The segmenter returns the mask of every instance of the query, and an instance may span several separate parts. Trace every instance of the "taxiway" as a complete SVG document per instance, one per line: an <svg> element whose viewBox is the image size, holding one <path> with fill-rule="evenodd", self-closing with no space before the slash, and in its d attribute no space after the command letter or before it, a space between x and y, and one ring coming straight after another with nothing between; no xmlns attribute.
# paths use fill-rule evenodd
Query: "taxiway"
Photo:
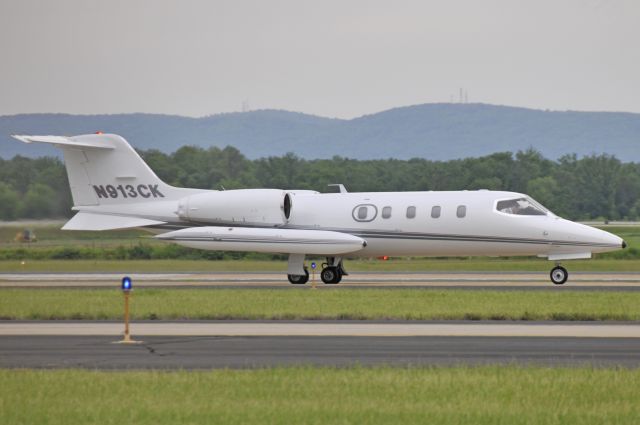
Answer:
<svg viewBox="0 0 640 425"><path fill-rule="evenodd" d="M554 285L550 283L547 273L515 273L511 272L499 273L483 273L479 272L459 273L393 273L379 272L373 273L353 272L338 285L323 285L316 273L315 280L319 288L405 288L409 287L422 288L497 289L609 290L640 290L640 273L572 273L569 282L563 285ZM289 284L282 273L134 273L130 275L137 287L218 288L311 288L312 282L300 286ZM106 287L117 287L123 275L115 273L3 273L0 276L0 288L19 287L31 288L46 287L79 287L83 288Z"/></svg>

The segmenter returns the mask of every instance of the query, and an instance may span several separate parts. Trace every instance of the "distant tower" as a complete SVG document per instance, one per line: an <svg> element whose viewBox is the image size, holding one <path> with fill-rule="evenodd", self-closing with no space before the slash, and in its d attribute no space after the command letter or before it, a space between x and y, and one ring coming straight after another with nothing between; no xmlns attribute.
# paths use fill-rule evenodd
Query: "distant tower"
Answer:
<svg viewBox="0 0 640 425"><path fill-rule="evenodd" d="M248 99L246 99L242 101L242 103L241 108L242 112L246 112L250 111L250 107L249 104Z"/></svg>

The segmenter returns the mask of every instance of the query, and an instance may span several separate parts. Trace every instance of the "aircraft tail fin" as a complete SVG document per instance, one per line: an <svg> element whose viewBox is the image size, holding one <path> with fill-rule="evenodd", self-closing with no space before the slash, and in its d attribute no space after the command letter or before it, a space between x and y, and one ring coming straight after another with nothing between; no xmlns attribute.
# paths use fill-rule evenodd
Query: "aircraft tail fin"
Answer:
<svg viewBox="0 0 640 425"><path fill-rule="evenodd" d="M164 183L147 165L125 139L118 135L98 133L71 137L14 135L13 137L25 143L45 143L54 145L62 150L75 207L105 205L115 205L178 199L186 194L190 189L175 188Z"/></svg>

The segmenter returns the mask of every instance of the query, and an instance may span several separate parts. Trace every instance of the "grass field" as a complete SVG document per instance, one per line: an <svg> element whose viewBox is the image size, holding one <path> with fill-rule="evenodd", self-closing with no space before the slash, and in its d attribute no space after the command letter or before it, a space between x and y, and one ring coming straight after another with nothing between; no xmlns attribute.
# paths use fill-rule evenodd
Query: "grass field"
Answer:
<svg viewBox="0 0 640 425"><path fill-rule="evenodd" d="M640 292L574 291L570 292L504 291L491 290L481 291L398 289L287 290L249 289L137 289L131 298L132 319L209 319L347 319L456 320L460 319L485 320L640 320ZM121 318L123 309L120 290L100 289L2 289L0 293L0 319L42 320L53 319L85 319L104 320Z"/></svg>
<svg viewBox="0 0 640 425"><path fill-rule="evenodd" d="M637 424L640 418L640 370L576 368L508 367L488 367L416 368L319 368L305 367L247 370L182 371L172 372L150 371L108 372L73 370L0 370L0 423L5 424L178 424L412 424L507 424L511 425L558 424Z"/></svg>
<svg viewBox="0 0 640 425"><path fill-rule="evenodd" d="M41 246L70 244L76 246L89 246L101 244L112 245L134 243L144 240L150 243L162 244L163 242L152 239L152 234L143 230L136 229L98 232L94 231L66 231L60 230L65 221L57 223L44 222L44 224L30 223L23 225L14 224L4 225L0 221L0 248L8 248L29 245L35 248ZM624 238L630 247L640 248L640 226L595 226ZM26 229L34 231L39 242L31 244L26 244L14 241L16 234Z"/></svg>
<svg viewBox="0 0 640 425"><path fill-rule="evenodd" d="M149 243L161 244L162 243L151 238L151 234L147 232L139 230L122 230L105 232L85 231L64 231L60 229L64 223L58 224L35 225L19 226L15 225L9 226L0 226L0 249L5 249L25 247L32 249L40 249L53 246L78 246L87 247L110 246L137 244L142 240ZM37 238L37 242L31 243L24 243L15 241L16 233L26 229L32 230L35 234Z"/></svg>
<svg viewBox="0 0 640 425"><path fill-rule="evenodd" d="M184 272L188 273L207 272L280 272L286 280L287 261L245 260L220 260L216 261L196 260L170 260L130 260L126 261L108 260L54 260L0 261L0 273L17 273L28 272L33 273L92 272L135 273L153 272L158 273L167 273ZM470 271L503 272L513 271L524 272L540 272L547 275L554 264L544 259L513 259L479 258L460 259L394 258L387 261L374 259L346 260L345 265L350 272L462 272ZM595 259L567 261L563 263L570 272L640 272L640 260ZM309 258L306 262L315 261L319 264L324 260Z"/></svg>
<svg viewBox="0 0 640 425"><path fill-rule="evenodd" d="M285 273L286 261L269 260L265 254L256 254L242 260L166 259L142 260L106 260L98 255L97 259L79 260L43 259L33 260L20 258L0 261L0 272L181 272L252 271L277 271ZM120 247L131 248L141 244L154 247L166 247L164 243L151 239L148 232L137 230L106 232L76 232L59 230L60 224L31 225L25 226L0 226L0 252L44 252L59 248L102 249L116 250ZM530 258L491 258L476 257L468 258L433 259L421 258L393 258L386 262L374 259L358 260L349 260L345 263L350 271L533 271L548 272L552 265L544 259ZM592 260L571 261L566 263L570 271L622 272L640 272L640 259L628 258L615 258L610 255L602 255ZM609 227L605 229L623 237L629 245L628 249L614 254L621 256L640 250L640 227L634 226ZM33 229L37 234L38 242L27 244L13 241L16 233L26 227ZM321 262L321 258L307 260Z"/></svg>

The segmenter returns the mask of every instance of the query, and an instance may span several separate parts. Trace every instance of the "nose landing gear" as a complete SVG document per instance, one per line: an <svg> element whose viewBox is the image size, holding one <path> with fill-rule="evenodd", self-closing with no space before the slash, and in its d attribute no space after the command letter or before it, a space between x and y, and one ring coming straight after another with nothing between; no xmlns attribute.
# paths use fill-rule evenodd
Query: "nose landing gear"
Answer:
<svg viewBox="0 0 640 425"><path fill-rule="evenodd" d="M565 283L567 281L568 277L568 271L563 267L558 264L558 265L551 270L550 275L551 280L553 284L557 285L561 285Z"/></svg>

